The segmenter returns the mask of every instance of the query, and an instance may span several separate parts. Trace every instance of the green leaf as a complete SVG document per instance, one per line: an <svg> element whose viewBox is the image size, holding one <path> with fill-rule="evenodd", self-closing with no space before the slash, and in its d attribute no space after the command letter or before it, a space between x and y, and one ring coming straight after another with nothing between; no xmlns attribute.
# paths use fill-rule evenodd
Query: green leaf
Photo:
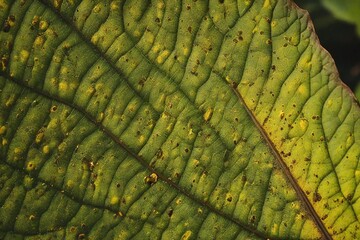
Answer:
<svg viewBox="0 0 360 240"><path fill-rule="evenodd" d="M0 79L0 239L313 239L355 239L360 237L359 206L360 156L360 111L358 103L339 79L332 59L320 45L306 13L287 0L191 1L40 1L5 1L0 1L0 17L3 25L0 35L1 74Z"/></svg>
<svg viewBox="0 0 360 240"><path fill-rule="evenodd" d="M351 23L356 25L358 35L360 36L360 16L359 18L360 10L360 1L348 0L322 0L323 5L336 17L347 22Z"/></svg>

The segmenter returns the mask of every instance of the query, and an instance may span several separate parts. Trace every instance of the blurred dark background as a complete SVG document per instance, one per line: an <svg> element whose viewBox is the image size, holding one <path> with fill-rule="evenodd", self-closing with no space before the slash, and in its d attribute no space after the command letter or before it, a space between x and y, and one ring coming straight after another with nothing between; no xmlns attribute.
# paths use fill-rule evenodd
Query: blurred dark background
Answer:
<svg viewBox="0 0 360 240"><path fill-rule="evenodd" d="M356 90L358 99L359 99L360 89L360 38L357 34L355 25L336 19L328 10L323 7L320 0L293 0L300 7L308 11L314 24L316 32L320 40L321 45L328 50L334 59L340 74L340 78L355 92Z"/></svg>

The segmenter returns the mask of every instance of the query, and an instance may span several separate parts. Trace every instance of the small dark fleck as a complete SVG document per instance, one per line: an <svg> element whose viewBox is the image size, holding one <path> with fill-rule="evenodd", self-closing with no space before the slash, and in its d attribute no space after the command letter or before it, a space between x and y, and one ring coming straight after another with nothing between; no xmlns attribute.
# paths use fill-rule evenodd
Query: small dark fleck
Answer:
<svg viewBox="0 0 360 240"><path fill-rule="evenodd" d="M163 152L161 148L160 147L156 153L156 156L158 159L162 157L163 156Z"/></svg>
<svg viewBox="0 0 360 240"><path fill-rule="evenodd" d="M10 27L11 27L9 22L8 21L7 19L4 23L3 28L3 32L9 32L10 31Z"/></svg>
<svg viewBox="0 0 360 240"><path fill-rule="evenodd" d="M318 192L315 192L313 195L313 200L314 202L318 202L321 201L322 197Z"/></svg>
<svg viewBox="0 0 360 240"><path fill-rule="evenodd" d="M246 176L242 176L241 180L244 182L248 181L247 180L247 177Z"/></svg>
<svg viewBox="0 0 360 240"><path fill-rule="evenodd" d="M219 0L219 3L222 4L223 4L225 0Z"/></svg>
<svg viewBox="0 0 360 240"><path fill-rule="evenodd" d="M353 195L352 194L348 194L346 198L349 202L350 201L353 199Z"/></svg>
<svg viewBox="0 0 360 240"><path fill-rule="evenodd" d="M171 217L173 213L173 209L170 209L168 212L168 216Z"/></svg>

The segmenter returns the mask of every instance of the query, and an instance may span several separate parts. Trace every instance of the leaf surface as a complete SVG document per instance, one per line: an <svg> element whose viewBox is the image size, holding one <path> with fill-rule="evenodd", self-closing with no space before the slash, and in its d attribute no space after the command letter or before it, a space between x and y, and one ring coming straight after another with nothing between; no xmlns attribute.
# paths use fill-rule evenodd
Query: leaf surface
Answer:
<svg viewBox="0 0 360 240"><path fill-rule="evenodd" d="M319 44L308 15L289 1L156 1L21 1L0 1L0 16L3 26L0 36L1 73L0 120L0 185L0 237L6 239L263 239L343 239L358 238L360 234L359 213L360 142L359 127L360 108L353 95L339 79L333 60Z"/></svg>

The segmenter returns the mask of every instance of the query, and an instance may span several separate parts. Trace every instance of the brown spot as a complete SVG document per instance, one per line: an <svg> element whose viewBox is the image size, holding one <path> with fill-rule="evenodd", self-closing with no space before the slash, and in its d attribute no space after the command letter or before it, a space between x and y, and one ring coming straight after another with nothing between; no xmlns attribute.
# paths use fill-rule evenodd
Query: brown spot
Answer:
<svg viewBox="0 0 360 240"><path fill-rule="evenodd" d="M171 217L173 213L173 209L170 209L168 212L168 216Z"/></svg>
<svg viewBox="0 0 360 240"><path fill-rule="evenodd" d="M315 192L313 195L313 200L314 202L318 202L321 201L322 197L318 192Z"/></svg>

